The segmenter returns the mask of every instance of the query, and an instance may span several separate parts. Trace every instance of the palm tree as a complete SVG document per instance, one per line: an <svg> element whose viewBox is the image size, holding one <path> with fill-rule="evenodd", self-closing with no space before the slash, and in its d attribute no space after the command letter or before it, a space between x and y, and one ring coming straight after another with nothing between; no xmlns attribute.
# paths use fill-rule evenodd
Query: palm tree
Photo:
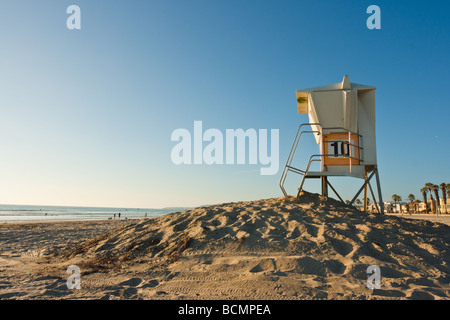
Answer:
<svg viewBox="0 0 450 320"><path fill-rule="evenodd" d="M447 199L450 198L450 184L446 184L445 187L447 194Z"/></svg>
<svg viewBox="0 0 450 320"><path fill-rule="evenodd" d="M446 204L447 204L446 184L445 183L441 183L440 186L441 191L443 199L444 204L443 205L444 209L445 207L445 211L446 215L448 213Z"/></svg>
<svg viewBox="0 0 450 320"><path fill-rule="evenodd" d="M421 188L420 191L422 192L423 200L424 198L425 210L428 215L428 205L427 198L428 188L426 187Z"/></svg>
<svg viewBox="0 0 450 320"><path fill-rule="evenodd" d="M435 204L433 196L433 184L429 182L430 183L426 183L425 186L427 189L430 195L431 205L431 209L432 213L435 213L436 211Z"/></svg>
<svg viewBox="0 0 450 320"><path fill-rule="evenodd" d="M358 210L363 211L363 208L362 210L361 205L362 203L360 199L356 199L355 201L356 205L358 208Z"/></svg>
<svg viewBox="0 0 450 320"><path fill-rule="evenodd" d="M436 197L436 202L435 206L436 210L436 214L438 214L440 211L440 205L439 190L439 186L434 184L432 185L432 189Z"/></svg>
<svg viewBox="0 0 450 320"><path fill-rule="evenodd" d="M409 194L408 197L409 202L410 200L410 205L412 206L414 204L415 200L415 196L413 194Z"/></svg>
<svg viewBox="0 0 450 320"><path fill-rule="evenodd" d="M420 203L420 200L416 199L414 203L415 209L415 213L417 213Z"/></svg>
<svg viewBox="0 0 450 320"><path fill-rule="evenodd" d="M371 206L370 208L371 200L368 196L366 199L367 202L367 206L366 210L371 211L372 211L372 210Z"/></svg>
<svg viewBox="0 0 450 320"><path fill-rule="evenodd" d="M399 195L395 194L394 195L393 193L392 198L394 202L396 207L397 202L400 202L401 201L401 197ZM399 210L401 214L401 204L400 206L400 210Z"/></svg>

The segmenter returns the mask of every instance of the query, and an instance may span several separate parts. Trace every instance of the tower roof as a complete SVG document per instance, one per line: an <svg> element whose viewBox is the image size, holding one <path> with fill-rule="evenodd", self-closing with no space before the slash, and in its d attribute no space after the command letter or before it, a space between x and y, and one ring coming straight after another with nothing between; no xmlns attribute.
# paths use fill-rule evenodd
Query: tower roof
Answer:
<svg viewBox="0 0 450 320"><path fill-rule="evenodd" d="M298 92L302 92L323 91L348 90L354 89L359 90L367 90L376 89L375 87L361 84L353 83L350 82L349 77L348 75L345 75L342 82L326 85L308 88L300 89L296 91Z"/></svg>

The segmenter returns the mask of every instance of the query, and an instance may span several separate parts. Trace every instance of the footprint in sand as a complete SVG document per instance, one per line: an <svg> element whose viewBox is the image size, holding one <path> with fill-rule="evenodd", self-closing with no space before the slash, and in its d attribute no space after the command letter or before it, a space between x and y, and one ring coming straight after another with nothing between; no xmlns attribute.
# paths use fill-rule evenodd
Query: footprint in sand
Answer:
<svg viewBox="0 0 450 320"><path fill-rule="evenodd" d="M143 285L141 288L153 288L159 285L159 281L155 279L151 280Z"/></svg>
<svg viewBox="0 0 450 320"><path fill-rule="evenodd" d="M118 284L121 286L129 286L136 287L140 285L143 281L141 278L137 278L131 278L127 280L120 283Z"/></svg>
<svg viewBox="0 0 450 320"><path fill-rule="evenodd" d="M159 281L155 279L149 280L151 281L146 281L141 278L137 277L134 277L122 282L118 284L118 286L134 288L142 289L151 288L157 287L159 285Z"/></svg>

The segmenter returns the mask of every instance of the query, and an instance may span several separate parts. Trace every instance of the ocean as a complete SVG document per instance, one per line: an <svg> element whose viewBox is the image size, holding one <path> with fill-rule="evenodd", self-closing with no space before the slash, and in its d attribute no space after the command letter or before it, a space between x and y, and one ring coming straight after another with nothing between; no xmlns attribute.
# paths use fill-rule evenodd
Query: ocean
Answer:
<svg viewBox="0 0 450 320"><path fill-rule="evenodd" d="M183 211L188 208L166 208L162 209L140 208L120 208L98 207L82 207L60 206L46 206L24 205L0 205L0 223L7 222L21 222L44 221L62 221L85 220L100 220L114 218L119 219L119 212L121 219L143 218L146 217L150 218L155 217L159 217L166 214L179 211Z"/></svg>

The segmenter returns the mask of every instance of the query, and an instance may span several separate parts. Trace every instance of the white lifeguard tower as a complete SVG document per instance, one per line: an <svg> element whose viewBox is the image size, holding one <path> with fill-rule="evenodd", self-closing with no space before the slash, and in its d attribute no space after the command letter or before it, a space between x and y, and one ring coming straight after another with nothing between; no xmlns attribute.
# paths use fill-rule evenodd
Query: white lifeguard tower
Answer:
<svg viewBox="0 0 450 320"><path fill-rule="evenodd" d="M302 191L305 180L310 178L321 179L322 195L328 196L328 185L332 189L339 199L343 201L335 189L330 183L328 178L345 176L364 179L364 183L350 203L351 205L364 189L364 210L367 210L367 188L368 186L374 202L379 213L384 214L384 209L377 165L375 127L375 87L353 83L349 82L349 78L346 74L342 82L318 87L296 90L298 114L308 114L309 123L300 125L285 166L281 176L279 184L285 197L289 197L284 186L288 172L292 172L302 176L297 195ZM304 133L313 133L319 148L319 153L311 155L305 171L292 166L292 162L299 145L300 140ZM369 180L375 176L378 192L378 204ZM320 162L320 170L311 171L311 165L315 162Z"/></svg>

